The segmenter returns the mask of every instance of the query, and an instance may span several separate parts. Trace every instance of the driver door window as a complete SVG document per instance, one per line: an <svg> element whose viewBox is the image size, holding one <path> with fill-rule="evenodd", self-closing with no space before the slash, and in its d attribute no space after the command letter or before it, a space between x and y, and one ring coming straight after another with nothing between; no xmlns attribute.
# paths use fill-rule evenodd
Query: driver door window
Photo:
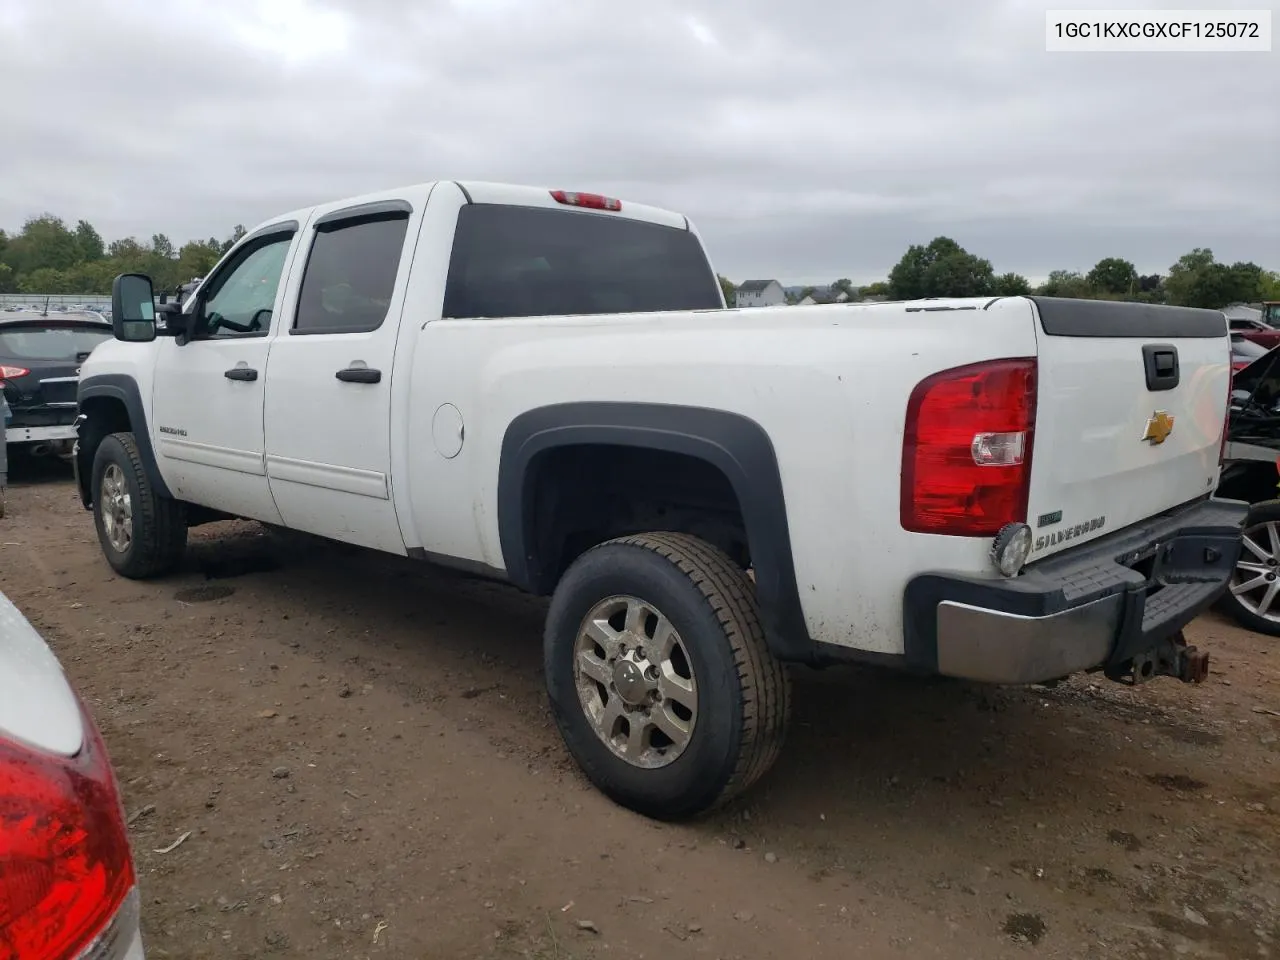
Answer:
<svg viewBox="0 0 1280 960"><path fill-rule="evenodd" d="M217 339L266 336L269 331L272 311L293 237L293 233L283 233L265 238L245 249L227 271L214 278L212 285L200 298L197 339Z"/></svg>

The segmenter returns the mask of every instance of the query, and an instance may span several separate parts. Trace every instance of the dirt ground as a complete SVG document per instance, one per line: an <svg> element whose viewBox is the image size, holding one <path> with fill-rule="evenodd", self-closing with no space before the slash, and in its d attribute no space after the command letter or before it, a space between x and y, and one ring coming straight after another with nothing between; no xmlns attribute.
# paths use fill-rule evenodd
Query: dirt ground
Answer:
<svg viewBox="0 0 1280 960"><path fill-rule="evenodd" d="M124 790L142 891L145 941L150 958L674 958L1047 958L1280 957L1280 643L1205 616L1188 633L1214 656L1210 681L1196 688L1165 679L1135 689L1084 677L1053 688L998 689L911 680L864 669L799 677L794 730L779 766L748 798L696 824L660 826L614 806L586 784L567 757L545 707L540 668L541 602L493 585L354 550L286 541L250 523L196 529L183 573L155 583L129 583L110 572L65 470L16 465L8 518L0 523L0 587L47 636L102 727Z"/></svg>

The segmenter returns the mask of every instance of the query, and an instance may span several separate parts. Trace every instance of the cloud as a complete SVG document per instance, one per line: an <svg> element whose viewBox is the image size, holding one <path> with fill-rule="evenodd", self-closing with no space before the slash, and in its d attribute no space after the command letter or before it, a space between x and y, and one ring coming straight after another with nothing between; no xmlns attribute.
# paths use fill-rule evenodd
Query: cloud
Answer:
<svg viewBox="0 0 1280 960"><path fill-rule="evenodd" d="M908 245L944 233L1005 269L1040 277L1055 268L1086 269L1101 256L1124 255L1145 271L1163 269L1191 246L1211 245L1221 259L1253 259L1280 268L1280 72L1269 54L1067 55L1044 52L1044 6L1015 0L911 0L898 4L814 0L378 0L57 0L0 0L0 88L8 91L0 141L0 224L10 229L43 210L94 222L107 237L165 232L176 240L220 234L294 207L437 177L509 180L602 191L681 210L699 223L718 268L736 279L771 276L794 282L882 276Z"/></svg>

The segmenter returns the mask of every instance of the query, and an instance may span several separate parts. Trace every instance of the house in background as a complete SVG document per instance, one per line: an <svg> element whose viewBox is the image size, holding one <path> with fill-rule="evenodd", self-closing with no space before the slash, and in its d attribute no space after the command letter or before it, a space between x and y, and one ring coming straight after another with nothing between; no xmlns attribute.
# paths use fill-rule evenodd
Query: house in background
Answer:
<svg viewBox="0 0 1280 960"><path fill-rule="evenodd" d="M798 305L836 304L849 302L851 298L848 293L842 290L833 294L832 288L824 290L819 290L807 295L802 299L798 301Z"/></svg>
<svg viewBox="0 0 1280 960"><path fill-rule="evenodd" d="M737 287L736 294L736 307L762 307L783 305L786 301L784 290L781 284L776 280L752 280L744 282Z"/></svg>
<svg viewBox="0 0 1280 960"><path fill-rule="evenodd" d="M834 288L829 288L805 294L804 300L796 301L796 306L806 307L816 305L820 303L848 303L853 299L844 291L838 291Z"/></svg>

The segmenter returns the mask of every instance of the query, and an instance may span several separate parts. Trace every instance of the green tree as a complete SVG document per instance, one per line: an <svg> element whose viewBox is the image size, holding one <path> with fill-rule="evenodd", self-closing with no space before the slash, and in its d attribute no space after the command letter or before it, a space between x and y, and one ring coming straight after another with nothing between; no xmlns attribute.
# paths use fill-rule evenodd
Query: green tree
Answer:
<svg viewBox="0 0 1280 960"><path fill-rule="evenodd" d="M914 299L926 297L958 297L987 295L993 292L995 284L993 269L990 261L971 254L950 238L939 235L926 246L912 245L890 273L888 284L893 299Z"/></svg>
<svg viewBox="0 0 1280 960"><path fill-rule="evenodd" d="M82 219L78 221L75 233L76 248L79 260L90 262L101 260L105 257L105 245L102 237L94 227L87 221Z"/></svg>
<svg viewBox="0 0 1280 960"><path fill-rule="evenodd" d="M16 284L13 270L8 264L0 263L0 293L9 293L16 292Z"/></svg>
<svg viewBox="0 0 1280 960"><path fill-rule="evenodd" d="M1098 293L1109 293L1115 295L1132 295L1138 291L1138 274L1134 264L1121 258L1109 257L1101 260L1090 270L1086 278L1089 288Z"/></svg>
<svg viewBox="0 0 1280 960"><path fill-rule="evenodd" d="M20 234L10 240L5 258L16 274L30 273L41 268L60 270L70 267L79 259L75 237L62 220L50 213L28 219Z"/></svg>
<svg viewBox="0 0 1280 960"><path fill-rule="evenodd" d="M888 283L884 281L878 281L861 287L858 292L858 296L862 299L878 297L890 297L890 288Z"/></svg>
<svg viewBox="0 0 1280 960"><path fill-rule="evenodd" d="M1037 291L1041 295L1053 297L1078 298L1089 298L1093 296L1093 291L1086 278L1078 272L1062 270L1057 270L1050 273L1045 283L1040 286Z"/></svg>
<svg viewBox="0 0 1280 960"><path fill-rule="evenodd" d="M108 247L108 256L113 259L131 259L145 256L148 251L136 238L126 237L111 242Z"/></svg>
<svg viewBox="0 0 1280 960"><path fill-rule="evenodd" d="M231 237L221 245L223 254L227 251L246 234L247 230L243 225L237 224L233 230Z"/></svg>
<svg viewBox="0 0 1280 960"><path fill-rule="evenodd" d="M117 268L116 273L145 272L148 266L149 252L136 238L128 237L111 242L108 248L108 255L113 264Z"/></svg>
<svg viewBox="0 0 1280 960"><path fill-rule="evenodd" d="M65 287L55 292L74 294L110 294L112 281L117 272L131 272L129 271L116 271L113 261L106 259L87 261L78 264L65 273Z"/></svg>
<svg viewBox="0 0 1280 960"><path fill-rule="evenodd" d="M189 282L192 278L205 276L216 264L222 255L221 246L216 240L208 241L192 241L182 246L177 255L177 272L182 283ZM725 278L720 278L724 289Z"/></svg>
<svg viewBox="0 0 1280 960"><path fill-rule="evenodd" d="M1207 248L1196 248L1184 255L1170 268L1165 284L1168 302L1180 305L1189 305L1205 292L1207 275L1216 263L1212 250Z"/></svg>
<svg viewBox="0 0 1280 960"><path fill-rule="evenodd" d="M1236 262L1230 266L1231 281L1233 286L1232 300L1236 302L1250 302L1263 299L1263 293L1267 286L1266 272L1257 264L1250 262Z"/></svg>
<svg viewBox="0 0 1280 960"><path fill-rule="evenodd" d="M856 289L850 279L846 278L841 278L833 282L830 286L830 290L833 297L837 297L841 294L845 294L850 301L856 297Z"/></svg>
<svg viewBox="0 0 1280 960"><path fill-rule="evenodd" d="M26 294L47 294L64 290L67 286L66 274L61 271L48 267L42 267L18 278L18 292Z"/></svg>
<svg viewBox="0 0 1280 960"><path fill-rule="evenodd" d="M1169 302L1186 306L1220 309L1234 302L1251 302L1263 299L1269 283L1268 274L1257 264L1250 262L1237 262L1229 266L1217 261L1209 248L1197 248L1182 257L1171 267L1165 284Z"/></svg>
<svg viewBox="0 0 1280 960"><path fill-rule="evenodd" d="M1016 273L1004 273L996 278L994 284L994 293L1003 296L1016 296L1031 294L1031 285L1026 278Z"/></svg>
<svg viewBox="0 0 1280 960"><path fill-rule="evenodd" d="M727 306L732 307L736 306L736 299L737 289L735 284L727 278L722 275L718 275L718 280Z"/></svg>
<svg viewBox="0 0 1280 960"><path fill-rule="evenodd" d="M164 259L172 259L176 257L176 252L172 241L163 233L153 235L151 247L152 253L157 257Z"/></svg>

